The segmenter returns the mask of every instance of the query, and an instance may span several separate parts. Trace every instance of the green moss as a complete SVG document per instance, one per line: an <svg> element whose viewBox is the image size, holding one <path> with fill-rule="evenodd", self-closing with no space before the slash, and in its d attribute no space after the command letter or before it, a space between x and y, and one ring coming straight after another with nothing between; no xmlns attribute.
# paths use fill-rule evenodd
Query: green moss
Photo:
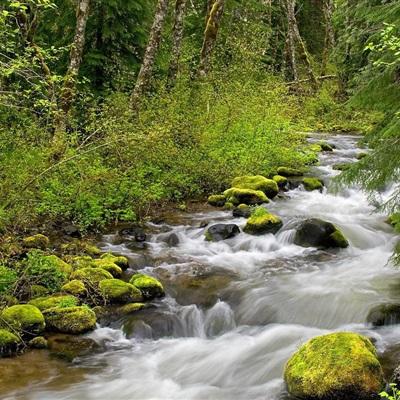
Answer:
<svg viewBox="0 0 400 400"><path fill-rule="evenodd" d="M40 285L33 285L31 286L30 287L30 298L35 298L45 296L49 294L49 289L44 286Z"/></svg>
<svg viewBox="0 0 400 400"><path fill-rule="evenodd" d="M395 213L391 215L390 215L387 220L387 223L391 225L396 231L400 233L400 213Z"/></svg>
<svg viewBox="0 0 400 400"><path fill-rule="evenodd" d="M71 276L72 279L80 280L84 282L88 282L92 284L97 284L101 281L105 279L112 279L113 277L109 272L101 268L94 268L89 267L85 268L79 269L73 272Z"/></svg>
<svg viewBox="0 0 400 400"><path fill-rule="evenodd" d="M367 157L368 154L363 152L362 152L358 154L357 154L356 158L358 159L356 160L360 160L366 157Z"/></svg>
<svg viewBox="0 0 400 400"><path fill-rule="evenodd" d="M29 341L28 346L35 349L46 349L48 346L47 340L43 337L42 336L38 336Z"/></svg>
<svg viewBox="0 0 400 400"><path fill-rule="evenodd" d="M257 191L250 189L230 188L224 192L224 196L226 197L227 201L235 205L243 204L254 205L259 204L268 203L269 201L265 193L261 191Z"/></svg>
<svg viewBox="0 0 400 400"><path fill-rule="evenodd" d="M324 141L323 142L319 142L318 144L320 147L322 151L327 152L332 152L334 150L333 146L328 143Z"/></svg>
<svg viewBox="0 0 400 400"><path fill-rule="evenodd" d="M322 152L323 150L320 144L313 144L309 146L309 149L314 152L319 153L317 152Z"/></svg>
<svg viewBox="0 0 400 400"><path fill-rule="evenodd" d="M278 175L280 175L286 177L297 176L301 176L304 174L302 170L292 168L288 167L280 167L277 169Z"/></svg>
<svg viewBox="0 0 400 400"><path fill-rule="evenodd" d="M131 277L129 282L140 290L143 295L144 299L152 299L157 297L161 297L165 294L163 286L157 279L147 275L141 274L136 274Z"/></svg>
<svg viewBox="0 0 400 400"><path fill-rule="evenodd" d="M78 240L74 240L74 241L62 244L60 247L63 253L75 254L86 254L90 256L98 256L102 253L100 249L96 246L89 242L85 241Z"/></svg>
<svg viewBox="0 0 400 400"><path fill-rule="evenodd" d="M142 303L131 303L118 307L119 308L115 311L120 315L126 315L134 313L146 307L146 304Z"/></svg>
<svg viewBox="0 0 400 400"><path fill-rule="evenodd" d="M330 235L330 239L331 239L334 245L333 247L346 248L349 246L349 242L348 241L343 234L337 227L335 231Z"/></svg>
<svg viewBox="0 0 400 400"><path fill-rule="evenodd" d="M257 191L262 191L268 198L272 199L278 194L279 190L277 183L274 180L268 179L260 175L255 176L243 176L235 178L232 182L231 186L234 188L245 189L249 189Z"/></svg>
<svg viewBox="0 0 400 400"><path fill-rule="evenodd" d="M341 332L317 337L309 341L296 352L286 364L284 376L290 394L302 398L324 399L337 398L373 398L383 388L384 382L383 373L373 345L366 337L353 333Z"/></svg>
<svg viewBox="0 0 400 400"><path fill-rule="evenodd" d="M116 256L111 253L104 253L100 258L104 260L107 260L112 262L118 266L123 269L127 269L129 266L129 261L127 257L123 256Z"/></svg>
<svg viewBox="0 0 400 400"><path fill-rule="evenodd" d="M207 201L211 206L220 207L224 206L226 201L226 199L224 195L212 195L210 196L209 196Z"/></svg>
<svg viewBox="0 0 400 400"><path fill-rule="evenodd" d="M103 269L109 272L113 277L117 278L121 276L123 271L122 270L119 266L114 263L110 258L106 258L102 259L94 260L94 265L95 267Z"/></svg>
<svg viewBox="0 0 400 400"><path fill-rule="evenodd" d="M246 224L244 228L244 232L255 235L261 235L269 233L276 233L282 226L282 220L278 217L274 215L269 213L265 208L259 207L253 212L252 216L248 219Z"/></svg>
<svg viewBox="0 0 400 400"><path fill-rule="evenodd" d="M56 307L75 306L79 305L79 300L75 297L71 295L56 295L49 297L42 297L31 300L28 304L34 305L41 311L51 308Z"/></svg>
<svg viewBox="0 0 400 400"><path fill-rule="evenodd" d="M32 305L17 305L6 308L1 314L1 318L5 321L7 325L25 334L32 335L36 335L40 333L44 330L45 326L45 321L41 312L38 308Z"/></svg>
<svg viewBox="0 0 400 400"><path fill-rule="evenodd" d="M71 265L67 263L60 258L55 255L51 255L49 256L45 256L45 259L49 261L61 272L68 276L71 274L72 270L73 270Z"/></svg>
<svg viewBox="0 0 400 400"><path fill-rule="evenodd" d="M272 177L274 178L273 179L277 184L279 188L282 188L286 186L288 182L288 179L285 177L280 175L276 175Z"/></svg>
<svg viewBox="0 0 400 400"><path fill-rule="evenodd" d="M334 164L332 167L334 170L345 171L351 168L351 163L336 163L338 164Z"/></svg>
<svg viewBox="0 0 400 400"><path fill-rule="evenodd" d="M143 299L141 291L133 285L118 279L105 279L100 282L99 286L100 290L103 295L109 302L114 303L124 303L141 301Z"/></svg>
<svg viewBox="0 0 400 400"><path fill-rule="evenodd" d="M232 210L234 208L234 204L231 202L226 202L224 206L224 209L227 210Z"/></svg>
<svg viewBox="0 0 400 400"><path fill-rule="evenodd" d="M0 294L4 294L8 292L12 289L15 284L17 280L17 276L16 272L2 265L0 265Z"/></svg>
<svg viewBox="0 0 400 400"><path fill-rule="evenodd" d="M91 309L86 306L78 306L74 307L62 308L57 307L46 310L43 313L46 323L48 329L51 330L63 333L74 334L81 334L94 329L96 325L96 315Z"/></svg>
<svg viewBox="0 0 400 400"><path fill-rule="evenodd" d="M21 343L21 338L13 333L5 329L0 329L0 356L4 355L8 355L16 351Z"/></svg>
<svg viewBox="0 0 400 400"><path fill-rule="evenodd" d="M44 235L40 234L35 234L37 235L30 236L23 239L23 243L24 247L28 248L32 248L41 249L43 250L47 248L49 244L50 243L49 238Z"/></svg>
<svg viewBox="0 0 400 400"><path fill-rule="evenodd" d="M84 296L87 294L87 290L84 284L81 280L79 280L75 279L71 281L62 286L61 290L64 292L69 293L74 296Z"/></svg>
<svg viewBox="0 0 400 400"><path fill-rule="evenodd" d="M73 267L73 269L80 269L84 268L93 267L94 263L95 260L92 257L88 256L77 256L71 258L71 263Z"/></svg>
<svg viewBox="0 0 400 400"><path fill-rule="evenodd" d="M304 187L307 191L322 190L324 185L323 186L323 182L320 179L311 177L307 177L302 180L302 182Z"/></svg>

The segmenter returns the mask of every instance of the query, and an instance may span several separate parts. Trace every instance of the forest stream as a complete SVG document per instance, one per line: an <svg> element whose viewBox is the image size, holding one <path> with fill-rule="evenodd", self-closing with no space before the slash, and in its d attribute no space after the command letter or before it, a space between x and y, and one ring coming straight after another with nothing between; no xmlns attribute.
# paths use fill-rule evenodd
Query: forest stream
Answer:
<svg viewBox="0 0 400 400"><path fill-rule="evenodd" d="M313 134L309 141L316 142L324 139L336 146L335 152L320 153L320 165L311 168L309 175L322 178L326 186L323 191L308 192L296 185L266 206L269 210L282 218L284 226L276 235L253 236L243 233L225 241L215 243L204 241L205 226L218 222L234 223L243 229L246 219L231 217L233 212L205 207L194 213L176 211L162 222L148 224L148 239L143 248L131 247L132 238L112 233L101 237L100 249L129 257L131 268L157 277L164 284L167 296L153 302L151 307L102 325L84 337L88 344L97 342L89 351L81 353L71 362L60 359L43 350L34 350L16 358L0 360L0 385L5 399L53 400L68 399L84 400L207 399L274 400L287 398L282 375L285 362L307 339L333 331L352 331L361 333L373 339L388 379L400 354L400 324L374 328L366 322L369 311L378 305L400 301L400 274L389 262L396 239L392 229L385 221L385 215L377 213L362 192L356 188L348 188L336 195L329 193L329 181L340 172L332 168L333 164L357 161L359 136ZM340 250L320 250L296 246L293 242L295 223L311 217L321 218L336 224L348 239L351 246ZM382 196L389 196L389 188Z"/></svg>

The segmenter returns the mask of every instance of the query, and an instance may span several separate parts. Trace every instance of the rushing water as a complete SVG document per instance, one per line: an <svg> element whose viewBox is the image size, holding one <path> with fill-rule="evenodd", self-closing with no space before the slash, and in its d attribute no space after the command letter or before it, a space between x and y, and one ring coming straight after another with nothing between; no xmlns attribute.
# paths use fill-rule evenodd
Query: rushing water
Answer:
<svg viewBox="0 0 400 400"><path fill-rule="evenodd" d="M204 240L204 222L229 221L244 227L245 219L232 219L231 212L210 210L179 216L173 222L148 226L153 233L146 250L129 250L126 243L115 235L104 236L103 249L128 256L136 268L159 277L165 284L168 296L154 303L154 307L99 328L88 336L102 345L105 351L79 358L71 364L58 362L41 353L36 360L31 360L32 354L17 358L14 378L8 369L8 393L2 398L39 400L72 399L120 400L149 399L215 399L278 400L286 397L282 376L284 364L293 352L309 338L332 331L349 330L365 334L373 339L384 362L392 367L384 354L399 354L400 325L374 329L366 323L366 316L371 308L382 303L400 301L400 275L388 262L396 240L391 228L385 222L385 216L374 212L363 193L355 188L348 189L338 195L305 191L297 187L269 204L267 209L283 218L284 227L278 234L258 237L242 234L225 242L209 243ZM293 245L294 224L308 217L318 217L332 222L340 227L352 245L346 250L322 251ZM338 173L332 169L333 163L355 161L357 136L329 136L329 141L338 147L334 152L321 154L321 165L312 169L311 175L322 177L326 183ZM169 247L164 240L171 233L175 233L181 241L177 247ZM35 374L27 368L34 362L39 370Z"/></svg>

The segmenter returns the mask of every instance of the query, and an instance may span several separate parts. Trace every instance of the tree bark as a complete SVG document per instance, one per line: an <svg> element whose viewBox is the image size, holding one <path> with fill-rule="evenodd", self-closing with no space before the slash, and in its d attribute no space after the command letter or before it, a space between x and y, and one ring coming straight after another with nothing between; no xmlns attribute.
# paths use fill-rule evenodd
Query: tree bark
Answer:
<svg viewBox="0 0 400 400"><path fill-rule="evenodd" d="M178 73L182 42L183 38L184 28L184 17L186 8L186 4L187 0L176 0L175 7L175 14L173 31L172 46L172 57L169 68L168 78L169 82L169 86L173 86L175 82Z"/></svg>
<svg viewBox="0 0 400 400"><path fill-rule="evenodd" d="M150 81L155 61L155 58L161 42L161 36L167 14L169 0L159 0L156 10L155 15L143 61L137 79L131 98L131 106L136 113L139 109L142 96L148 88Z"/></svg>
<svg viewBox="0 0 400 400"><path fill-rule="evenodd" d="M223 15L224 5L224 0L213 0L208 3L209 10L208 11L208 16L205 29L203 43L201 51L199 68L198 72L200 77L205 77L208 73L210 69L212 51L213 51L216 41L220 25L221 20Z"/></svg>
<svg viewBox="0 0 400 400"><path fill-rule="evenodd" d="M76 87L76 81L82 60L83 51L85 42L85 36L86 26L89 14L90 4L90 0L78 0L76 15L76 23L75 34L70 53L70 60L68 68L61 91L60 105L65 117L69 112L75 95Z"/></svg>
<svg viewBox="0 0 400 400"><path fill-rule="evenodd" d="M287 11L288 25L288 35L289 41L293 39L293 44L295 43L297 48L300 59L302 60L304 64L312 86L315 91L318 87L318 82L315 76L309 57L307 49L303 40L300 34L295 14L296 0L286 0Z"/></svg>
<svg viewBox="0 0 400 400"><path fill-rule="evenodd" d="M323 10L324 8L325 28L325 36L323 56L322 60L321 75L325 74L331 49L335 46L335 38L333 25L332 20L334 8L333 0L324 0L324 5Z"/></svg>

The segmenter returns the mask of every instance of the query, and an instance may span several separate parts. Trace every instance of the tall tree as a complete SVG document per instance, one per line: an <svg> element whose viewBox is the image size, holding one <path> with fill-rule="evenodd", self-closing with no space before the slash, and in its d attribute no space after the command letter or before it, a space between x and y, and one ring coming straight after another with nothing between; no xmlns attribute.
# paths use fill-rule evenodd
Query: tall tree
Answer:
<svg viewBox="0 0 400 400"><path fill-rule="evenodd" d="M161 42L161 36L167 14L169 0L159 0L157 6L152 27L151 30L148 43L143 60L131 98L131 106L134 111L138 111L140 105L140 101L142 96L148 88L152 74L153 68L154 68L155 58Z"/></svg>
<svg viewBox="0 0 400 400"><path fill-rule="evenodd" d="M206 76L210 69L212 51L214 49L224 9L225 0L209 0L208 5L206 27L204 33L204 37L200 57L199 72L199 76L203 77Z"/></svg>
<svg viewBox="0 0 400 400"><path fill-rule="evenodd" d="M335 38L333 24L332 20L333 16L334 6L333 0L324 0L324 5L323 7L324 11L325 27L325 33L324 48L322 62L321 75L325 74L329 56L330 51L334 47L335 43Z"/></svg>
<svg viewBox="0 0 400 400"><path fill-rule="evenodd" d="M175 12L172 43L172 56L169 68L168 79L169 77L169 84L173 85L176 79L179 67L179 62L181 53L181 49L183 37L184 27L184 18L187 0L176 0L175 7Z"/></svg>

